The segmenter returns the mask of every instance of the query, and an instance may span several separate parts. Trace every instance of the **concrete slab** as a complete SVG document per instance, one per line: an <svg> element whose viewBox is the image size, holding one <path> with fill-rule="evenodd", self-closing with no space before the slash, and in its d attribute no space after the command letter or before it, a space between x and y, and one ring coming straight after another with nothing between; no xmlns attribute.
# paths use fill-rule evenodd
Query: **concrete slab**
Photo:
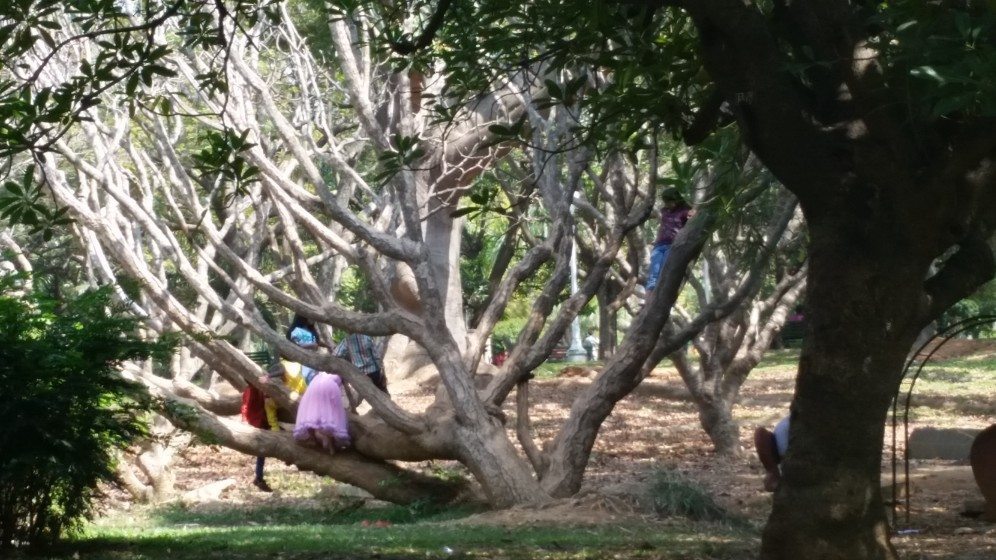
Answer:
<svg viewBox="0 0 996 560"><path fill-rule="evenodd" d="M968 461L970 451L973 440L981 430L975 429L944 429L927 427L915 429L910 436L908 447L908 452L911 459L939 459Z"/></svg>

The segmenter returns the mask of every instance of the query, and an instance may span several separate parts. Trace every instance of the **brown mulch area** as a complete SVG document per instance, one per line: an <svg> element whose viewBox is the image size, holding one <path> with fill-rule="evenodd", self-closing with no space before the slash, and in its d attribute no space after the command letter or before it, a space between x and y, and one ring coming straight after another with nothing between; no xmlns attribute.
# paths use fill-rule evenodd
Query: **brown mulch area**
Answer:
<svg viewBox="0 0 996 560"><path fill-rule="evenodd" d="M620 403L604 424L594 448L580 497L543 508L521 508L513 512L494 512L474 516L474 522L516 525L523 522L576 523L611 522L648 514L639 499L655 469L677 469L708 490L725 509L762 527L771 505L771 495L762 490L762 470L750 446L754 426L771 426L785 413L793 390L794 366L764 368L753 373L744 386L736 415L741 424L741 455L721 460L711 453L711 444L699 425L696 411L675 371L664 367L657 370L631 395ZM919 461L911 466L912 490L909 523L901 507L897 526L910 531L892 539L905 558L967 560L996 558L996 525L960 516L966 502L980 498L968 465L942 461ZM279 501L294 495L328 495L334 484L300 472L272 458L268 463L268 475L277 491L267 496L250 487L253 459L223 448L200 446L188 451L177 479L181 491L230 476L238 482L221 496L223 501L250 506L256 503ZM573 399L592 379L576 376L532 381L532 425L540 443L553 436L569 409ZM996 353L996 341L958 341L951 341L936 359ZM406 408L416 411L432 400L432 390L412 388L404 393L391 395ZM955 419L964 428L983 428L994 419L967 415ZM891 463L888 456L883 460L883 485L891 483ZM510 425L514 426L514 401L506 405Z"/></svg>
<svg viewBox="0 0 996 560"><path fill-rule="evenodd" d="M976 355L991 355L996 354L996 340L984 340L952 339L945 342L942 340L933 342L926 347L920 355L924 357L931 354L931 360L945 360Z"/></svg>

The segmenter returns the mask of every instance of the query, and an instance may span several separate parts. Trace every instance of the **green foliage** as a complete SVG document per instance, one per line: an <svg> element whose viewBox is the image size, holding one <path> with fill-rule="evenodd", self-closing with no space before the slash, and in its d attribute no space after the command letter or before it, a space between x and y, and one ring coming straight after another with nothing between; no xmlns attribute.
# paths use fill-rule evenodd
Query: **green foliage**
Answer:
<svg viewBox="0 0 996 560"><path fill-rule="evenodd" d="M49 241L59 227L69 225L73 221L66 216L66 209L52 209L44 202L42 188L34 181L35 169L35 164L26 166L19 181L13 180L5 181L0 189L0 219L28 226L31 233L41 233L45 241Z"/></svg>
<svg viewBox="0 0 996 560"><path fill-rule="evenodd" d="M986 419L993 417L994 407L991 397L993 386L993 373L996 369L996 355L992 350L992 341L969 342L955 339L940 348L941 355L962 343L975 348L973 353L951 359L942 359L936 356L926 363L917 380L911 400L911 418L916 422L927 422L936 427L962 428L966 426L966 418ZM899 397L901 406L905 404L905 392Z"/></svg>
<svg viewBox="0 0 996 560"><path fill-rule="evenodd" d="M959 322L982 316L996 316L996 281L990 281L969 298L963 299L947 310L938 322L941 329ZM971 325L963 334L978 338L996 336L996 321L991 320Z"/></svg>
<svg viewBox="0 0 996 560"><path fill-rule="evenodd" d="M882 3L874 19L883 29L876 42L886 55L883 59L891 82L904 90L914 112L912 116L927 120L939 117L957 118L973 115L996 117L996 82L992 79L996 72L996 10L991 3L973 3L961 8L913 0Z"/></svg>
<svg viewBox="0 0 996 560"><path fill-rule="evenodd" d="M379 172L374 175L374 180L379 183L385 183L403 170L412 169L416 162L426 154L424 148L420 146L420 139L416 136L408 136L397 134L393 136L392 149L385 151L378 156Z"/></svg>
<svg viewBox="0 0 996 560"><path fill-rule="evenodd" d="M269 0L237 0L223 3L210 0L152 0L145 2L94 0L67 3L55 0L20 0L0 3L0 168L6 176L16 164L30 158L38 163L76 123L94 118L91 111L109 93L120 96L128 107L147 106L169 115L173 111L171 103L148 92L157 79L177 75L169 59L174 46L156 40L156 31L171 21L177 21L183 48L224 51L231 40L231 29L247 30L262 18L275 18L277 4ZM38 187L32 182L45 180L30 169L21 182L6 182L0 195L1 217L33 227L50 237L52 226L66 223L60 211L49 211L41 201ZM239 183L251 180L256 172L240 158L236 132L226 131L217 133L223 141L211 138L202 157L218 171ZM202 91L227 93L226 67L220 65L206 69L196 76ZM61 68L63 51L78 46L81 41L91 41L93 47L77 66ZM220 153L218 146L228 150L229 154Z"/></svg>
<svg viewBox="0 0 996 560"><path fill-rule="evenodd" d="M508 234L504 229L505 221L492 219L482 211L475 220L466 222L461 232L461 254L460 265L462 290L464 295L464 303L474 316L482 311L489 298L489 280L499 248ZM474 193L479 190L476 186Z"/></svg>
<svg viewBox="0 0 996 560"><path fill-rule="evenodd" d="M511 72L523 72L546 86L536 97L536 106L565 105L576 109L576 135L594 145L606 140L628 147L631 154L647 146L648 131L661 130L677 138L689 129L702 108L712 106L719 76L708 76L698 55L701 38L686 9L659 7L662 3L619 3L541 0L524 4L510 0L486 0L449 6L432 46L410 55L408 59L415 67L426 67L441 58L447 71L446 102L436 104L441 119L451 118L458 103L490 90ZM996 8L992 2L933 3L916 0L856 4L850 8L857 26L868 32L875 68L883 70L883 93L890 105L908 117L911 131L941 118L953 120L996 114ZM798 88L818 96L823 88L838 86L825 78L842 61L819 59L814 45L804 44L791 31L781 29L780 15L769 1L751 4L759 17L767 19L780 42L781 59L775 62L792 75ZM388 41L411 44L427 25L411 15L435 12L439 3L422 1L407 4L408 9L386 14ZM729 105L750 103L753 91L725 92ZM513 127L502 125L491 130L502 140L519 137Z"/></svg>
<svg viewBox="0 0 996 560"><path fill-rule="evenodd" d="M11 294L10 279L0 281L0 385L5 391L0 403L0 450L0 547L9 547L14 543L44 545L75 529L90 513L98 482L112 478L114 449L123 447L145 431L142 415L148 404L143 389L122 379L115 370L123 361L165 356L168 344L147 342L136 334L136 321L127 317L111 301L110 290L92 291L62 303L36 294L17 296Z"/></svg>
<svg viewBox="0 0 996 560"><path fill-rule="evenodd" d="M475 181L472 186L469 198L459 209L453 212L452 217L467 216L468 220L476 218L486 224L490 222L490 214L508 215L508 201L502 193L498 182L494 180L490 174L485 174L482 180Z"/></svg>
<svg viewBox="0 0 996 560"><path fill-rule="evenodd" d="M364 499L339 499L335 501L322 501L318 507L299 504L269 504L253 508L195 509L189 509L183 505L171 505L157 510L152 514L156 523L166 525L195 523L203 526L218 527L232 527L250 524L259 525L271 523L286 525L300 524L305 525L348 525L368 521L385 520L395 524L408 524L426 521L444 521L462 517L480 510L480 506L446 506L428 501L419 501L409 505L389 505L381 507L365 507Z"/></svg>
<svg viewBox="0 0 996 560"><path fill-rule="evenodd" d="M510 71L537 71L545 91L537 95L536 104L540 109L556 105L586 108L575 127L585 141L594 143L607 139L630 146L633 151L646 147L646 131L661 124L677 132L709 94L709 82L697 59L697 36L688 16L678 9L652 9L631 3L540 1L525 3L502 0L490 0L472 3L456 3L448 8L446 21L437 34L435 48L416 52L411 59L415 66L428 66L433 59L443 59L447 71L446 97L464 99L491 89ZM519 124L495 126L491 131L497 138L512 139L520 137ZM448 119L454 103L438 103L439 119ZM389 21L389 30L411 29L403 24L400 12L397 21Z"/></svg>
<svg viewBox="0 0 996 560"><path fill-rule="evenodd" d="M498 322L492 332L492 339L495 353L505 350L511 350L519 334L526 324L527 318L524 316L520 317L510 317Z"/></svg>
<svg viewBox="0 0 996 560"><path fill-rule="evenodd" d="M307 38L309 46L316 58L328 57L334 48L329 27L329 17L324 0L293 0L287 3L287 8L302 36ZM333 9L330 5L328 9Z"/></svg>
<svg viewBox="0 0 996 560"><path fill-rule="evenodd" d="M654 511L659 515L664 517L681 516L695 520L718 521L726 521L730 519L729 514L718 505L706 490L679 472L667 469L659 469L654 473L649 497L652 501Z"/></svg>
<svg viewBox="0 0 996 560"><path fill-rule="evenodd" d="M377 312L377 303L374 297L374 293L370 288L369 280L355 267L350 267L344 271L337 296L339 303L353 310L367 312Z"/></svg>
<svg viewBox="0 0 996 560"><path fill-rule="evenodd" d="M227 196L234 198L237 194L242 195L246 194L245 188L249 184L259 179L259 170L248 161L245 153L256 145L247 141L249 130L245 130L237 134L233 130L226 129L222 131L208 130L200 138L199 145L203 146L201 150L193 155L193 159L199 172L213 180L220 180L234 185L235 190ZM225 205L230 201L224 200Z"/></svg>

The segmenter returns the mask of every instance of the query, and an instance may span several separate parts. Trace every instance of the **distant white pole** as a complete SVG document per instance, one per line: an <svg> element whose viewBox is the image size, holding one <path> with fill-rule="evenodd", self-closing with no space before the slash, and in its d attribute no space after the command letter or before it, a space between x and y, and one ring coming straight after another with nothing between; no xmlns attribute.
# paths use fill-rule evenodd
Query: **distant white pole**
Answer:
<svg viewBox="0 0 996 560"><path fill-rule="evenodd" d="M567 362L579 362L586 361L587 357L587 353L584 349L581 343L580 318L576 315L572 321L571 326L571 342L566 355ZM578 291L577 256L577 244L575 231L572 231L572 243L569 263L570 267L571 295L575 295ZM570 209L572 217L574 213L574 205L572 204ZM578 196L577 191L574 196ZM572 229L574 225L572 219Z"/></svg>

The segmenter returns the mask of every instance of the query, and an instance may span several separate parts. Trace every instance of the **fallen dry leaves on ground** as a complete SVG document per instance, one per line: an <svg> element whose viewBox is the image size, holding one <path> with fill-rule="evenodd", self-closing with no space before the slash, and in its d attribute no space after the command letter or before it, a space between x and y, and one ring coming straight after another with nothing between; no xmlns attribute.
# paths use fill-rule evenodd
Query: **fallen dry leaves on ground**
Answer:
<svg viewBox="0 0 996 560"><path fill-rule="evenodd" d="M710 442L699 425L696 411L675 371L662 366L631 395L620 403L603 427L593 450L583 490L578 497L538 508L522 508L476 515L469 522L509 524L546 522L574 524L622 521L630 516L646 516L637 499L655 469L664 468L680 471L707 489L723 507L762 526L770 507L771 495L762 490L762 470L750 446L754 426L772 425L786 412L793 388L794 365L758 371L747 380L735 415L741 423L742 454L721 460L712 454ZM901 508L897 525L906 531L893 539L906 559L996 559L996 526L960 515L966 501L980 498L967 465L944 461L918 461L911 466L912 485L910 518L908 524ZM182 492L222 478L235 477L239 482L221 496L224 503L249 507L255 504L283 500L292 490L275 484L276 494L259 494L251 485L253 458L216 446L196 446L186 452L178 473L178 487ZM591 377L575 376L531 381L532 425L540 443L553 436L566 416L575 395L591 381ZM294 486L292 494L321 496L335 493L334 484L272 459L268 463L269 478L280 477L282 484ZM996 341L951 341L937 358L996 353ZM431 402L432 386L421 386L393 395L406 409L417 410ZM996 419L966 415L956 419L959 426L982 428ZM883 462L883 486L891 483L891 463L887 455ZM514 403L506 405L510 425L514 425Z"/></svg>

